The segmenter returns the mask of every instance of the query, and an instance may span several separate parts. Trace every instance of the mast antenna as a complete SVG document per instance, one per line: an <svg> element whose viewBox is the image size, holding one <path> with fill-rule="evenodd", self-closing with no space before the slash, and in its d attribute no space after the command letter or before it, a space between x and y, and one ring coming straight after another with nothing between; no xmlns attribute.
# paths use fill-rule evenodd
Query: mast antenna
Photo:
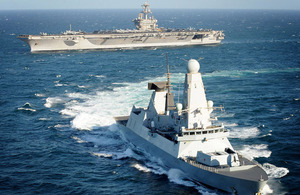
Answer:
<svg viewBox="0 0 300 195"><path fill-rule="evenodd" d="M180 90L180 81L179 83L178 96L178 102L176 103L179 103Z"/></svg>
<svg viewBox="0 0 300 195"><path fill-rule="evenodd" d="M171 88L170 81L170 76L169 67L168 56L168 52L166 52L167 66L167 85L168 93L170 93L170 86Z"/></svg>

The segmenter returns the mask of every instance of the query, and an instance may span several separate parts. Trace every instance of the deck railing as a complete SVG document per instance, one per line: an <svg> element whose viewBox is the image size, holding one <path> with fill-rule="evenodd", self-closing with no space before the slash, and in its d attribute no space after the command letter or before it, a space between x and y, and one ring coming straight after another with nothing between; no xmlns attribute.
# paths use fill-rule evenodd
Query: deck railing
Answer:
<svg viewBox="0 0 300 195"><path fill-rule="evenodd" d="M197 161L191 159L185 158L186 159L181 158L182 160L194 166L207 171L218 173L218 169L213 167L206 166L197 162Z"/></svg>

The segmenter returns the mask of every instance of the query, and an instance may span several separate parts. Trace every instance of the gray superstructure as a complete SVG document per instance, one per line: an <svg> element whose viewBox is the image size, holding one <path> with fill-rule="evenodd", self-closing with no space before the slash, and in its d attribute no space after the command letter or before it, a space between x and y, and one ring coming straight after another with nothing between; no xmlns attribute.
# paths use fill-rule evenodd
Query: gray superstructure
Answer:
<svg viewBox="0 0 300 195"><path fill-rule="evenodd" d="M224 35L222 31L208 30L201 30L203 29L195 30L187 29L179 30L160 28L157 27L157 20L152 16L148 15L152 13L149 8L149 3L147 2L142 5L143 10L136 19L133 20L137 30L125 30L103 31L96 31L93 33L87 33L80 31L72 31L71 29L61 34L51 35L53 34L42 33L39 35L19 35L18 38L27 43L30 47L32 52L39 51L48 51L71 50L94 49L110 49L131 48L152 47L175 46L218 44L224 39Z"/></svg>
<svg viewBox="0 0 300 195"><path fill-rule="evenodd" d="M198 61L192 59L188 63L188 72L185 77L183 102L174 103L173 95L170 90L170 85L169 70L167 74L168 81L148 83L148 90L154 90L147 108L136 108L134 105L129 116L115 117L116 121L121 125L121 129L126 139L138 147L159 158L167 167L180 169L192 180L224 191L242 195L250 195L259 194L267 182L268 178L267 174L257 162L248 159L235 151L227 138L230 132L222 125L216 125L211 122L218 119L210 117L211 113L215 108L211 100L207 101L201 74L198 72L200 68Z"/></svg>

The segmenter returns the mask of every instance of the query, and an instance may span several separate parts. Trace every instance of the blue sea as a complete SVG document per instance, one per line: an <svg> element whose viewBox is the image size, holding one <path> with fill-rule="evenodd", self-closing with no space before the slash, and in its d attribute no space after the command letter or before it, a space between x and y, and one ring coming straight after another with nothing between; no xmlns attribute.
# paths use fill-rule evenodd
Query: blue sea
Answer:
<svg viewBox="0 0 300 195"><path fill-rule="evenodd" d="M90 32L97 30L130 29L134 27L132 21L140 10L30 10L26 11L0 11L0 180L0 194L182 194L225 194L217 190L195 184L176 168L168 170L160 160L134 147L123 139L112 117L129 114L133 105L146 107L152 92L147 90L147 83L153 81L164 81L166 69L166 52L168 52L172 84L176 102L182 99L182 85L186 71L187 60L194 58L199 60L208 99L213 101L216 106L221 105L225 107L225 111L215 111L214 115L231 131L229 139L236 150L262 164L270 178L262 194L300 194L300 24L300 11L240 10L152 10L160 26L179 29L186 28L223 30L226 36L222 44L215 46L204 46L157 48L131 50L46 52L40 53L31 53L29 46L15 37L20 34L59 33L66 30L72 23L72 29Z"/></svg>

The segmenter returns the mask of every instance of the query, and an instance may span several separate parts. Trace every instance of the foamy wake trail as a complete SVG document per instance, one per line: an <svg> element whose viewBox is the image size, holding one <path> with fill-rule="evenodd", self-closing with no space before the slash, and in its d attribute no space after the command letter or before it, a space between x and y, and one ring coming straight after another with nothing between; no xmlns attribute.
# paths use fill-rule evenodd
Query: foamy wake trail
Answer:
<svg viewBox="0 0 300 195"><path fill-rule="evenodd" d="M239 153L240 153L246 156L251 159L262 157L269 158L272 152L268 149L268 148L266 144L261 144L257 145L244 145L240 151L239 149Z"/></svg>
<svg viewBox="0 0 300 195"><path fill-rule="evenodd" d="M114 152L107 151L95 152L91 152L92 155L99 157L111 158L119 160L127 158L133 158L138 160L142 158L142 157L133 152L130 148L128 148L124 151Z"/></svg>
<svg viewBox="0 0 300 195"><path fill-rule="evenodd" d="M265 195L269 194L273 194L273 190L270 188L268 184L266 184L262 190L262 194Z"/></svg>
<svg viewBox="0 0 300 195"><path fill-rule="evenodd" d="M158 175L167 175L167 171L161 167L151 163L146 163L146 165L142 165L138 163L136 163L131 166L133 167L140 171L148 173L150 172Z"/></svg>
<svg viewBox="0 0 300 195"><path fill-rule="evenodd" d="M263 188L262 193L264 195L273 194L275 189L276 193L276 195L279 191L280 187L278 183L274 179L282 178L283 177L289 173L289 169L282 167L277 167L274 165L268 163L264 163L263 165L263 169L265 170L269 177L268 184ZM262 157L269 158L272 152L268 150L267 145L263 144L259 144L261 145L244 145L242 149L238 152L246 156L251 159L256 158Z"/></svg>
<svg viewBox="0 0 300 195"><path fill-rule="evenodd" d="M264 163L263 166L264 169L267 173L270 178L281 178L285 176L289 173L289 170L287 168L281 167L276 167L276 166L269 163Z"/></svg>
<svg viewBox="0 0 300 195"><path fill-rule="evenodd" d="M260 133L259 129L256 127L235 127L231 129L229 136L231 138L235 138L244 139L257 137Z"/></svg>
<svg viewBox="0 0 300 195"><path fill-rule="evenodd" d="M167 175L170 182L172 182L176 184L194 188L200 193L204 195L218 195L214 192L211 191L213 190L209 190L203 186L199 185L197 185L186 177L186 176L181 170L177 169L170 169L168 170L164 167L158 164L158 162L154 162L153 161L149 162L144 165L142 165L138 163L133 164L132 167L133 167L140 171L148 173L150 172L155 174L162 175Z"/></svg>
<svg viewBox="0 0 300 195"><path fill-rule="evenodd" d="M189 187L192 187L198 190L198 192L202 194L203 195L217 195L216 193L211 191L204 187L199 185L197 185L187 178L186 176L181 170L177 169L170 169L167 174L168 177L171 182L181 185Z"/></svg>
<svg viewBox="0 0 300 195"><path fill-rule="evenodd" d="M115 122L113 116L120 116L129 115L131 109L133 105L145 107L147 106L150 96L151 92L147 90L147 83L150 81L144 81L140 83L123 83L121 87L117 87L112 91L99 91L92 94L72 93L66 94L67 98L47 98L45 106L50 107L57 103L58 103L65 99L69 99L65 104L65 108L59 112L65 116L74 118L71 122L72 127L81 130L91 130L97 127L102 126L107 126L111 125ZM156 78L156 80L165 80L165 78Z"/></svg>
<svg viewBox="0 0 300 195"><path fill-rule="evenodd" d="M170 182L176 183L176 184L194 188L200 192L201 194L208 195L217 195L214 191L210 190L203 186L199 185L197 185L188 178L181 170L177 169L170 169L168 170L160 159L153 156L149 154L144 151L141 151L143 154L139 160L140 161L144 161L144 164L136 163L131 166L133 167L140 171L145 172L149 172L160 175L167 175Z"/></svg>
<svg viewBox="0 0 300 195"><path fill-rule="evenodd" d="M289 173L289 170L287 168L281 167L276 167L276 166L269 163L264 163L263 166L263 168L269 176L268 185L265 186L262 191L263 195L275 194L282 195L288 194L283 190L282 189L282 185L281 187L280 183L276 180L285 176Z"/></svg>
<svg viewBox="0 0 300 195"><path fill-rule="evenodd" d="M113 152L104 151L98 152L92 152L91 154L94 156L101 158L109 158L121 160L127 158L133 158L139 161L131 165L133 167L142 172L149 173L153 173L159 175L164 175L168 176L169 181L177 184L189 187L192 187L199 191L199 193L206 195L218 195L213 191L208 189L203 186L199 185L197 185L193 182L187 178L183 172L177 169L172 169L168 170L158 158L152 156L144 151L139 151L142 153L138 154L136 152L129 148L128 147L125 151ZM82 142L82 140L77 138L72 138L80 142Z"/></svg>
<svg viewBox="0 0 300 195"><path fill-rule="evenodd" d="M239 125L236 123L231 123L225 122L222 124L226 127L236 127Z"/></svg>

